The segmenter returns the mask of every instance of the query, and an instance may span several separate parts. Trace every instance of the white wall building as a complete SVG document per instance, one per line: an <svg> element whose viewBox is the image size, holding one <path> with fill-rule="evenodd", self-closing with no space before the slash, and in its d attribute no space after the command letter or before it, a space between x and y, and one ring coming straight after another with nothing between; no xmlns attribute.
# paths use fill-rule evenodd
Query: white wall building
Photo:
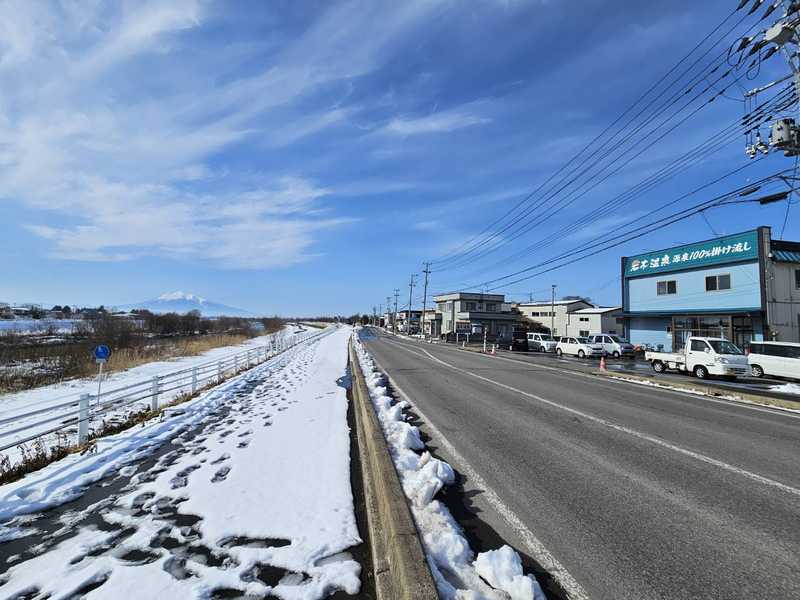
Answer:
<svg viewBox="0 0 800 600"><path fill-rule="evenodd" d="M583 336L593 334L605 333L623 335L622 311L620 307L599 307L583 300L556 300L555 302L547 301L520 303L517 307L524 319L530 323L536 322L552 330L552 335L563 336Z"/></svg>

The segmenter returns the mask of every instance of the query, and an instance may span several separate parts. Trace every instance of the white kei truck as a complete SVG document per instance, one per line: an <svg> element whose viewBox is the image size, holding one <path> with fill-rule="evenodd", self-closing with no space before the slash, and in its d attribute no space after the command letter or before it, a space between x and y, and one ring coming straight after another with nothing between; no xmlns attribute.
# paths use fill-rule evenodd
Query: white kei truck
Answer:
<svg viewBox="0 0 800 600"><path fill-rule="evenodd" d="M649 351L645 353L645 358L651 365L655 372L662 373L668 370L690 373L700 379L705 379L711 376L717 376L728 379L734 379L739 376L752 376L747 356L735 345L729 341L721 338L699 337L689 337L682 352L671 353L667 352L655 352Z"/></svg>

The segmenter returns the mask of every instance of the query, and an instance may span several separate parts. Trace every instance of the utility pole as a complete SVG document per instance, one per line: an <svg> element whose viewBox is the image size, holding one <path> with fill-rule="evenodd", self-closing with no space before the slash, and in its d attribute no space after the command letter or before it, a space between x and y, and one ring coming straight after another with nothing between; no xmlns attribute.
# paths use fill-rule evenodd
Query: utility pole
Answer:
<svg viewBox="0 0 800 600"><path fill-rule="evenodd" d="M531 291L529 294L529 302L532 303L533 301L533 294Z"/></svg>
<svg viewBox="0 0 800 600"><path fill-rule="evenodd" d="M376 326L380 327L380 321L382 317L383 311L382 309L383 305L381 304L379 304L378 314L376 324Z"/></svg>
<svg viewBox="0 0 800 600"><path fill-rule="evenodd" d="M412 309L412 303L413 289L415 285L415 281L416 275L412 273L409 285L409 300L407 316L407 322L406 332L410 335L411 331L411 327L412 315L411 317Z"/></svg>
<svg viewBox="0 0 800 600"><path fill-rule="evenodd" d="M373 311L372 326L375 326L375 323L377 314L376 312L377 308L374 304L373 307Z"/></svg>
<svg viewBox="0 0 800 600"><path fill-rule="evenodd" d="M426 314L427 294L428 282L430 271L430 262L425 262L423 272L425 276L424 281L423 306L421 318L421 332L424 341L425 335L425 324Z"/></svg>
<svg viewBox="0 0 800 600"><path fill-rule="evenodd" d="M762 39L757 39L758 35L742 38L730 56L736 63L736 68L755 56L759 64L778 52L782 52L791 72L773 81L744 93L746 114L744 121L751 126L746 132L746 154L753 159L759 154L768 154L771 149L782 150L787 157L800 156L800 127L793 117L778 117L771 124L766 122L769 132L768 144L762 140L760 128L765 119L759 116L758 94L789 80L793 80L795 91L800 94L800 36L798 32L800 11L800 4L793 2L782 2L786 9L782 17L764 31ZM776 2L769 7L763 18L769 16L780 4ZM762 3L756 3L750 11L751 13ZM747 2L742 2L739 8L743 8ZM792 112L798 111L796 105Z"/></svg>
<svg viewBox="0 0 800 600"><path fill-rule="evenodd" d="M392 321L390 313L391 313L391 297L387 297L386 299L387 315L389 317L389 321ZM387 329L390 324L387 321L386 325Z"/></svg>
<svg viewBox="0 0 800 600"><path fill-rule="evenodd" d="M554 330L555 308L555 295L557 286L554 283L551 287L551 328L550 335L553 336Z"/></svg>
<svg viewBox="0 0 800 600"><path fill-rule="evenodd" d="M394 294L394 304L393 333L396 334L397 332L398 305L399 289L395 287Z"/></svg>

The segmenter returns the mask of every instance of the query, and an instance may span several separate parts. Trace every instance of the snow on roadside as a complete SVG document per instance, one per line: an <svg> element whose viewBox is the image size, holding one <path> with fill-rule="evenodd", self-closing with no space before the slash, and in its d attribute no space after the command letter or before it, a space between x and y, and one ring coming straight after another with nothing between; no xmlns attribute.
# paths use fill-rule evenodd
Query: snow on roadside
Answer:
<svg viewBox="0 0 800 600"><path fill-rule="evenodd" d="M770 386L770 389L773 391L791 394L795 394L800 395L800 384L794 383L786 383L781 385Z"/></svg>
<svg viewBox="0 0 800 600"><path fill-rule="evenodd" d="M0 557L8 568L0 577L0 596L38 596L101 598L145 597L204 598L272 595L285 600L317 600L339 589L354 595L360 590L360 566L346 550L361 542L356 525L350 479L350 437L344 380L351 328L336 328L312 342L299 345L182 405L182 411L166 419L98 440L97 454L73 455L0 489ZM24 539L23 550L11 557L1 542L12 544ZM109 490L99 502L84 491ZM71 500L78 504L46 511ZM103 479L102 486L88 486Z"/></svg>
<svg viewBox="0 0 800 600"><path fill-rule="evenodd" d="M523 575L520 556L508 546L475 556L461 530L445 505L434 498L441 488L455 481L455 475L450 465L426 452L418 428L407 423L404 411L410 406L404 400L396 403L387 394L386 380L356 335L356 350L367 385L422 539L430 567L440 595L446 600L545 600L538 583L533 577Z"/></svg>
<svg viewBox="0 0 800 600"><path fill-rule="evenodd" d="M77 412L77 399L84 393L97 394L97 378L85 378L72 380L11 394L0 394L0 422L0 441L3 445L48 430L58 424L52 422L35 426L49 417L65 413L65 408L56 408L50 413L46 408L62 405L67 401L75 399L74 413ZM107 393L115 389L150 380L154 377L190 368L249 350L261 349L270 344L275 337L295 334L296 330L292 325L277 333L256 337L237 345L216 348L195 356L190 356L163 361L156 361L140 365L124 371L111 373L104 376L103 389ZM130 414L148 407L150 402L144 400L119 409L107 412L102 417L109 421L123 420ZM13 465L21 459L21 451L17 446L4 452ZM161 395L160 402L164 404L181 394L186 389L175 389ZM48 435L45 441L47 445L56 444L56 435ZM90 423L90 431L101 424L101 419L93 419ZM42 411L30 417L20 416L31 411ZM190 377L187 373L186 384L190 388ZM77 431L73 426L71 433L73 439ZM9 434L13 430L20 430Z"/></svg>

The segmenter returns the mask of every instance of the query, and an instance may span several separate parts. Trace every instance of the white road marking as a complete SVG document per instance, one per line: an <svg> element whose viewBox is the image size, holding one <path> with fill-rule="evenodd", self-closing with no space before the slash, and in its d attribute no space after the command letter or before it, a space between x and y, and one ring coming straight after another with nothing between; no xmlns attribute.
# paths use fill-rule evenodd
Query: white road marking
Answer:
<svg viewBox="0 0 800 600"><path fill-rule="evenodd" d="M590 379L595 382L608 383L615 383L623 385L652 388L667 393L694 400L699 400L716 404L791 418L800 419L800 415L797 410L784 408L775 406L771 407L761 406L749 401L730 399L721 399L699 393L695 393L669 388L655 382L650 385L620 378L602 379L594 374L571 370L566 370L531 361L520 360L496 355L488 356L484 354L470 351L469 355L493 360L499 360L532 367L553 372L563 376L574 376ZM410 345L405 340L395 339L399 344ZM452 350L458 350L444 345L443 349ZM732 393L736 393L736 389L731 389Z"/></svg>
<svg viewBox="0 0 800 600"><path fill-rule="evenodd" d="M589 596L582 587L550 552L540 540L528 529L520 518L508 507L462 455L455 448L444 435L399 386L373 356L373 358L387 378L394 389L407 401L414 407L414 411L423 419L437 442L454 461L459 469L473 485L482 490L485 499L516 533L524 545L526 552L532 556L558 583L565 592L570 600L589 600Z"/></svg>
<svg viewBox="0 0 800 600"><path fill-rule="evenodd" d="M426 349L421 349L430 359L456 371L559 409L604 426L621 432L717 467L748 478L759 483L772 487L796 496L800 496L800 489L788 485L780 482L682 447L633 429L558 403L483 376L452 365L432 355ZM420 356L417 352L404 348L408 351Z"/></svg>

